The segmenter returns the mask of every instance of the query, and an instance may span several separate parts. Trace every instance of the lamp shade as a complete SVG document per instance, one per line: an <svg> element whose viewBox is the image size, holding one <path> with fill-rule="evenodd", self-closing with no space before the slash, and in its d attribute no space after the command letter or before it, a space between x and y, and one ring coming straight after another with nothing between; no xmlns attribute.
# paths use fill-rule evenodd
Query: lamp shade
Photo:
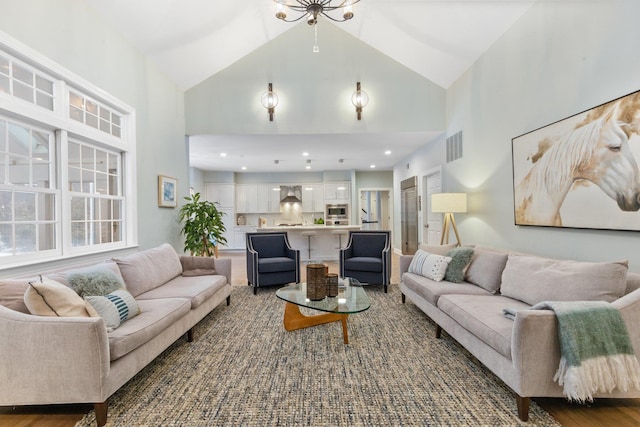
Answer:
<svg viewBox="0 0 640 427"><path fill-rule="evenodd" d="M432 194L431 199L431 211L434 213L467 213L467 193L439 193L437 194Z"/></svg>

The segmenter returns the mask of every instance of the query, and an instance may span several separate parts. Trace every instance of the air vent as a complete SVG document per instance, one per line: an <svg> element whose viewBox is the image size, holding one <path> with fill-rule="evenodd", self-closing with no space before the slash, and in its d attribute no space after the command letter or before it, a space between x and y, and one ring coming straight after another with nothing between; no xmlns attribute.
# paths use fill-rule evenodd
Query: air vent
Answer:
<svg viewBox="0 0 640 427"><path fill-rule="evenodd" d="M446 159L447 163L451 162L463 157L463 150L462 137L463 139L462 131L459 131L446 139Z"/></svg>

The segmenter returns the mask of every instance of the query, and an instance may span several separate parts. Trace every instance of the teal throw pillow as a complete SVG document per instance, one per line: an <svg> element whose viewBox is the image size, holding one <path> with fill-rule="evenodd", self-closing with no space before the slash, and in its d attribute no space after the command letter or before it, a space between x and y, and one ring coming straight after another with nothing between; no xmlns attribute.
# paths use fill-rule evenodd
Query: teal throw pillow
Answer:
<svg viewBox="0 0 640 427"><path fill-rule="evenodd" d="M104 296L86 296L85 299L95 311L95 314L89 310L92 315L96 314L103 319L107 328L107 331L111 332L120 326L124 322L140 313L140 308L132 295L124 289L121 289Z"/></svg>
<svg viewBox="0 0 640 427"><path fill-rule="evenodd" d="M451 262L448 264L444 279L450 282L457 283L461 283L464 279L464 270L471 260L473 255L474 249L470 247L458 247L447 252L446 256L451 257Z"/></svg>

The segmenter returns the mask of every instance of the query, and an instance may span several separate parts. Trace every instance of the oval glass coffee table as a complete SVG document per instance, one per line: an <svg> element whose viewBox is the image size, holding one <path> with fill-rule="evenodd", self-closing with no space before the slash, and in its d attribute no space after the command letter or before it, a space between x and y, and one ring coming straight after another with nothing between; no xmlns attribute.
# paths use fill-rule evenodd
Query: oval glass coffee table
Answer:
<svg viewBox="0 0 640 427"><path fill-rule="evenodd" d="M284 314L284 326L287 331L291 331L308 327L334 322L341 321L343 330L344 343L348 344L347 318L349 314L354 314L367 310L371 305L370 300L360 283L354 278L340 278L338 288L338 295L334 297L326 297L321 300L310 300L307 296L306 283L292 284L276 290L276 296L286 302ZM320 311L325 313L312 316L307 316L301 313L299 307L304 307Z"/></svg>

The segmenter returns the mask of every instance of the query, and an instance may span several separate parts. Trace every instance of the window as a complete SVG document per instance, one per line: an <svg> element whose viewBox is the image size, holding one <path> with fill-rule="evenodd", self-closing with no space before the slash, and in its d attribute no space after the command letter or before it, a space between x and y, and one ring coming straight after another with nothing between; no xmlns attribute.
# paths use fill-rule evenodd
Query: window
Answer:
<svg viewBox="0 0 640 427"><path fill-rule="evenodd" d="M129 153L135 153L135 139L132 132L127 133L127 123L135 117L133 109L46 59L13 41L0 45L0 267L38 262L45 259L63 258L136 244L134 196L125 192L125 183L135 189L135 177Z"/></svg>

